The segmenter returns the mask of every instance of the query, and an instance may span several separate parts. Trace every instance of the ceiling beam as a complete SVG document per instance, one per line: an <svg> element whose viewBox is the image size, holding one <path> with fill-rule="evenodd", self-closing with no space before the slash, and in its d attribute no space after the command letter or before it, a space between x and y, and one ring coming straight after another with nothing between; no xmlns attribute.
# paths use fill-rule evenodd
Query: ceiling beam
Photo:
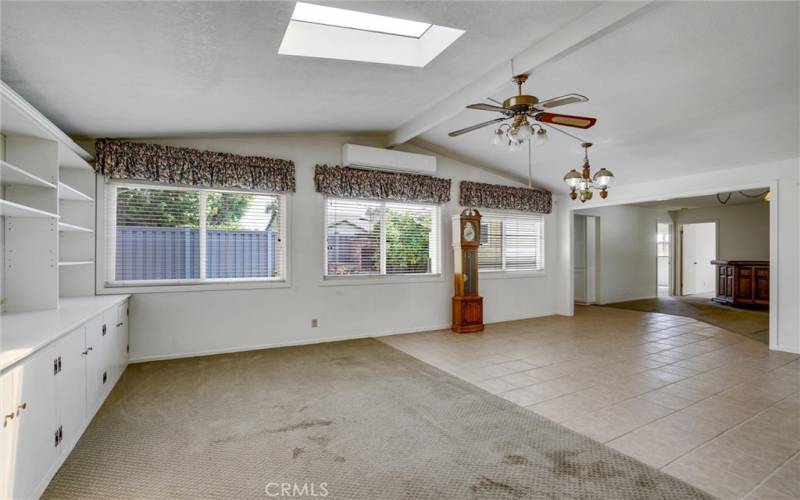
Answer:
<svg viewBox="0 0 800 500"><path fill-rule="evenodd" d="M545 39L538 41L512 58L515 73L527 73L538 66L602 33L650 3L650 1L628 2L619 2L614 1L601 4L563 27L548 35ZM437 103L389 134L388 147L404 143L441 124L463 111L468 103L481 101L505 84L511 82L510 65L508 61L500 64L463 88Z"/></svg>

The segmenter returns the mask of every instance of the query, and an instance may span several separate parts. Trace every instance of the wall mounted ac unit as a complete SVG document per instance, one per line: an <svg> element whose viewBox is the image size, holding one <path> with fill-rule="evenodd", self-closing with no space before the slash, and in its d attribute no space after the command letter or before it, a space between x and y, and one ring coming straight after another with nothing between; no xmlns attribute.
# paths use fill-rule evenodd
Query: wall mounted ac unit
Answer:
<svg viewBox="0 0 800 500"><path fill-rule="evenodd" d="M414 173L431 174L436 174L436 157L432 156L350 144L343 144L343 165L349 167L366 168Z"/></svg>

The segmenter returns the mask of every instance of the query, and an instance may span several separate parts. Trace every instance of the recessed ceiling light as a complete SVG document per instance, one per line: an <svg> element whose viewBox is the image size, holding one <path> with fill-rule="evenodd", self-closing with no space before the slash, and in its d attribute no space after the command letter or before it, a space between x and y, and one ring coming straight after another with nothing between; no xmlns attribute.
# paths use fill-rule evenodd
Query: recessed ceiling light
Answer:
<svg viewBox="0 0 800 500"><path fill-rule="evenodd" d="M282 55L313 57L420 67L425 66L463 34L463 30L409 20L299 2L297 2L278 52Z"/></svg>
<svg viewBox="0 0 800 500"><path fill-rule="evenodd" d="M301 2L297 2L291 20L376 32L418 38L422 36L432 25L427 23L337 8Z"/></svg>

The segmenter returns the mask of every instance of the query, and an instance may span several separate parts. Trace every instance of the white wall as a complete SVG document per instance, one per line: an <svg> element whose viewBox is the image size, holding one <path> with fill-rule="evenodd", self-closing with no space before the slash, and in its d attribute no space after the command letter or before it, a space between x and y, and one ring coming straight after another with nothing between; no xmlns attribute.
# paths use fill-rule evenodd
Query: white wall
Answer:
<svg viewBox="0 0 800 500"><path fill-rule="evenodd" d="M438 158L438 176L452 178L451 202L442 207L442 278L434 281L363 285L331 284L322 280L324 233L323 215L324 198L314 190L313 176L315 163L340 164L341 144L347 142L369 144L369 138L318 136L291 136L287 137L206 138L147 141L165 144L253 155L262 155L294 160L297 171L297 192L289 198L289 229L290 287L269 289L140 293L134 295L131 304L131 356L133 361L369 336L449 327L451 316L452 277L451 216L460 212L458 201L458 184L461 179L508 184L513 183L493 173L443 157ZM491 322L554 314L557 284L554 271L545 276L487 279L483 275L479 290L484 298L484 320ZM547 243L546 258L555 263L557 259L558 239L555 214L545 217ZM311 318L319 319L318 328L311 328ZM408 150L423 152L409 145Z"/></svg>
<svg viewBox="0 0 800 500"><path fill-rule="evenodd" d="M602 304L655 297L657 292L657 271L656 242L657 222L670 220L667 212L645 208L626 206L612 206L601 208L581 210L575 212L582 215L592 215L598 217L599 251L597 269L597 302Z"/></svg>
<svg viewBox="0 0 800 500"><path fill-rule="evenodd" d="M770 205L766 202L708 208L688 209L671 212L678 233L682 224L709 222L716 222L718 226L718 258L730 260L768 260L770 255L769 248L769 225Z"/></svg>
<svg viewBox="0 0 800 500"><path fill-rule="evenodd" d="M755 189L766 186L771 187L773 200L770 204L770 242L771 285L770 322L770 345L772 349L800 353L800 249L800 197L798 191L798 180L800 172L800 162L796 159L785 160L746 167L679 177L651 182L618 186L612 189L608 199L591 201L591 206L609 206L618 204L671 199L745 189ZM562 229L559 236L560 245L559 254L561 259L558 264L559 282L566 284L559 289L558 311L562 314L571 315L574 311L571 273L572 251L571 244L572 232L571 211L577 208L574 204L570 206L566 197L562 197L561 210L558 215Z"/></svg>

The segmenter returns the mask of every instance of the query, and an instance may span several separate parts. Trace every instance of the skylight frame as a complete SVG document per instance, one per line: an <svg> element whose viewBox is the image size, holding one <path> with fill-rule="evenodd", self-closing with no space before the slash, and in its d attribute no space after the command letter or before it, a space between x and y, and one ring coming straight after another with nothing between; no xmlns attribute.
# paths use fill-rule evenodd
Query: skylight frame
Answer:
<svg viewBox="0 0 800 500"><path fill-rule="evenodd" d="M347 27L331 24L289 19L287 27L277 53L283 56L295 56L421 68L426 66L463 35L465 30L432 24L418 37L388 33L384 31Z"/></svg>
<svg viewBox="0 0 800 500"><path fill-rule="evenodd" d="M419 39L426 34L434 24L400 18L368 13L364 12L297 1L291 17L291 21L300 22L353 30ZM392 28L386 24L400 25L406 28Z"/></svg>

